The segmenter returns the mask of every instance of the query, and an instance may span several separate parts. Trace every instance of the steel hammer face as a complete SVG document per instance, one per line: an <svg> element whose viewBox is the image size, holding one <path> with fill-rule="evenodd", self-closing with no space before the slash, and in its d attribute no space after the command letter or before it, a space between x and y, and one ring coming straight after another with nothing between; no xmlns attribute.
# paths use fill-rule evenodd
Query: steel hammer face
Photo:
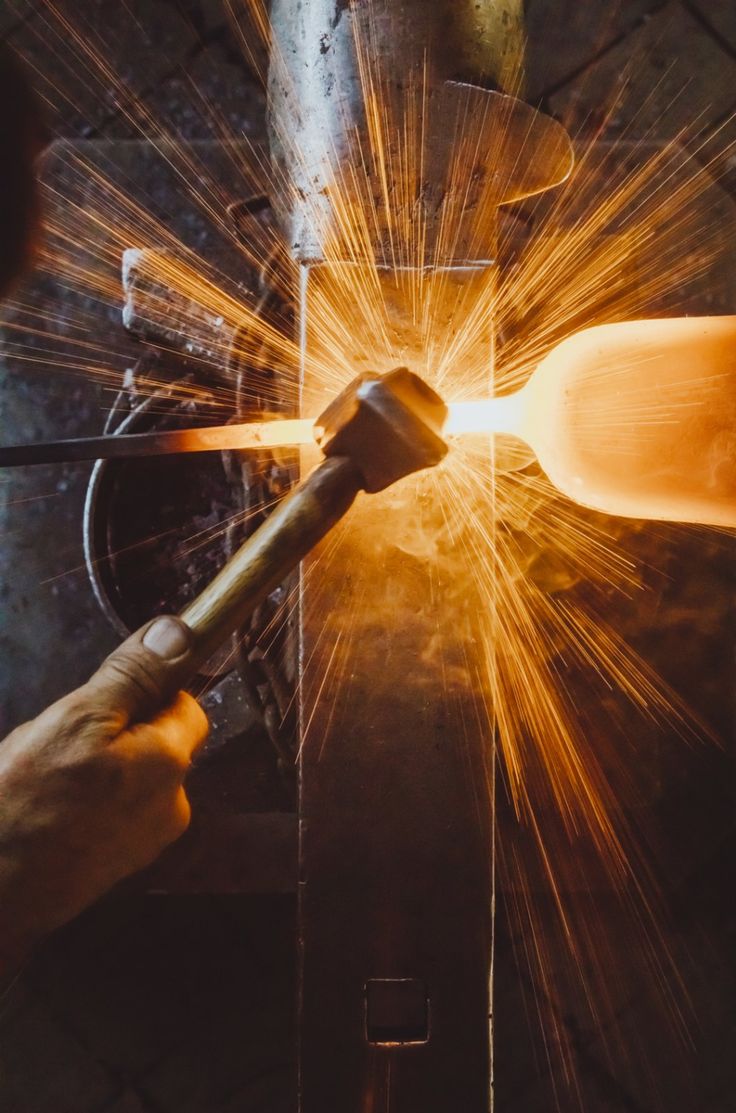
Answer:
<svg viewBox="0 0 736 1113"><path fill-rule="evenodd" d="M447 408L441 398L419 377L403 366L385 375L367 374L359 376L326 408L316 422L317 441L325 456L348 456L355 464L363 477L363 488L370 493L381 491L403 477L440 463L449 449L441 434L447 415Z"/></svg>

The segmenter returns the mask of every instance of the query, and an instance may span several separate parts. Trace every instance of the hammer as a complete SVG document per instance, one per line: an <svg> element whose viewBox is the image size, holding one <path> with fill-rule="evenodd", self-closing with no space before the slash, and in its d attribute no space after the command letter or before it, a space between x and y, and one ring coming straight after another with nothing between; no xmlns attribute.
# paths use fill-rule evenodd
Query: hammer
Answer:
<svg viewBox="0 0 736 1113"><path fill-rule="evenodd" d="M448 411L441 398L419 377L403 367L382 376L371 372L357 377L323 412L316 422L316 438L325 458L279 505L255 533L251 535L207 587L180 615L194 637L193 665L199 667L348 511L360 490L377 493L407 475L440 463L448 449L441 435Z"/></svg>

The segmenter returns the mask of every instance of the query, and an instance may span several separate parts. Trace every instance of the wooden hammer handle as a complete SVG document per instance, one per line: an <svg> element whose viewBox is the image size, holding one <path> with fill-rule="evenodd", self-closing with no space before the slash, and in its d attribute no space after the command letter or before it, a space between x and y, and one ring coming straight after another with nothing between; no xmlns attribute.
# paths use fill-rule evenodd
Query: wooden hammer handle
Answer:
<svg viewBox="0 0 736 1113"><path fill-rule="evenodd" d="M181 617L195 635L194 664L198 667L246 620L253 611L349 509L363 484L360 472L348 457L337 456L325 460L281 502L254 534L250 536L201 594L182 611Z"/></svg>

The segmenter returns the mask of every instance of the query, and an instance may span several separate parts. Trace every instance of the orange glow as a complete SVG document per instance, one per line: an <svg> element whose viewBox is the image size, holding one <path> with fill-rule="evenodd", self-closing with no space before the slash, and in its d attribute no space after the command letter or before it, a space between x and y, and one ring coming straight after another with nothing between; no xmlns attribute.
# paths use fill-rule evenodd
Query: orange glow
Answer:
<svg viewBox="0 0 736 1113"><path fill-rule="evenodd" d="M213 450L224 448L246 450L265 448L300 446L312 444L318 432L313 419L282 419L208 428L193 429L188 431L181 451L190 451Z"/></svg>
<svg viewBox="0 0 736 1113"><path fill-rule="evenodd" d="M608 514L736 527L736 316L639 321L596 327L569 338L550 353L524 388L522 435L530 442L551 482L575 501Z"/></svg>
<svg viewBox="0 0 736 1113"><path fill-rule="evenodd" d="M736 527L736 316L631 321L583 330L554 348L519 392L489 400L451 404L445 431L450 436L483 431L517 436L530 444L549 479L560 492L582 505L610 515Z"/></svg>
<svg viewBox="0 0 736 1113"><path fill-rule="evenodd" d="M325 287L312 291L310 326L320 345L302 356L286 322L265 320L243 294L239 274L224 274L103 172L84 145L57 148L65 172L46 187L48 228L38 262L44 275L83 296L58 318L21 299L3 312L9 359L118 388L130 355L113 328L103 335L88 303L120 310L120 257L129 247L144 248L152 282L192 300L235 332L243 363L273 366L297 413L300 368L315 391L304 412L314 414L361 369L385 370L404 360L449 397L452 450L443 466L406 482L421 495L392 537L407 561L435 559L422 516L427 505L446 510L448 532L464 539L453 569L459 614L470 591L486 628L473 649L474 676L490 748L497 744L504 791L526 836L498 839L499 856L533 983L555 1071L574 1090L574 1065L554 1003L563 952L566 978L580 985L591 1027L608 1032L612 1055L619 1054L612 972L628 944L642 952L653 992L661 994L661 1020L683 1037L682 1000L640 834L629 825L628 806L636 792L637 738L622 738L616 716L631 703L648 722L667 723L672 744L694 727L678 698L610 623L611 599L634 610L647 589L638 550L628 551L626 521L600 521L557 493L612 514L733 523L736 371L722 356L736 350L734 321L630 323L664 303L668 313L688 312L689 284L709 278L722 258L730 268L732 230L710 203L709 167L722 152L688 134L688 154L676 143L633 151L625 142L602 156L595 142L580 147L573 175L547 207L526 209L530 233L505 267L448 297L448 276L425 270L427 221L417 186L427 154L427 90L418 79L398 120L380 55L368 41L356 43L370 134L355 158L334 165ZM232 202L278 188L259 149L195 90L192 108L205 134L220 141L229 172L212 176L194 144L176 143L174 127L134 95L114 57L54 0L41 0L50 42L67 43L86 86L114 99L131 130L138 128L216 235L257 274L274 247L272 230L256 221L248 241L237 240L227 213ZM432 122L454 145L445 180L435 182L437 196L447 197L434 267L461 245L465 258L498 258L519 231L519 214L509 208L492 244L497 197L475 196L472 172L480 152L503 145L503 130L491 137L460 86L453 114L434 113ZM204 398L209 414L231 416L235 386L176 382L150 369L135 381L143 395L166 387L175 398ZM305 688L313 703L350 682L343 655L367 617L361 611L325 655L325 674L308 673ZM244 427L242 448L310 443L314 431L311 420ZM493 468L487 432L526 437L544 467ZM250 11L265 41L270 36L265 0L224 0L244 51L256 64L261 57L242 13ZM388 266L404 274L401 301L426 346L419 360L396 345L394 291L383 273ZM606 727L593 740L564 678L576 666L604 693L594 712ZM600 884L619 893L629 927L615 939L602 912L579 896ZM428 649L446 670L431 698L451 698L458 666L439 628ZM273 277L288 300L298 287L296 269L287 257ZM495 362L473 342L490 328L502 338ZM355 326L373 342L366 367L355 364ZM664 437L670 446L667 474L640 470L660 452ZM651 341L667 354L647 366L634 352ZM329 555L341 541L336 535L313 576L329 583ZM551 932L541 909L551 893L557 920ZM387 233L382 254L375 246L378 226ZM224 366L231 352L225 343L216 354ZM404 484L385 499L406 500ZM696 342L700 327L710 329L707 343ZM378 523L377 542L386 542L385 522ZM497 397L477 401L491 385ZM168 309L150 302L152 317ZM463 322L450 338L446 324Z"/></svg>
<svg viewBox="0 0 736 1113"><path fill-rule="evenodd" d="M524 420L523 405L524 397L521 391L511 395L468 401L448 403L448 415L444 428L444 434L449 437L480 433L508 434L518 436L523 436Z"/></svg>

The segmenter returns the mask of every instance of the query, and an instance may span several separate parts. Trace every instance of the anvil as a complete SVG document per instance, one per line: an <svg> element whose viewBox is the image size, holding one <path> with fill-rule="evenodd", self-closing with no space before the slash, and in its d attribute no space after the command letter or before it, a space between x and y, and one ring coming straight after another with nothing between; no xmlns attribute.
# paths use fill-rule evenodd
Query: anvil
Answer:
<svg viewBox="0 0 736 1113"><path fill-rule="evenodd" d="M494 739L483 675L493 652L477 619L488 605L475 586L471 565L479 555L474 506L455 530L427 472L357 507L338 539L312 552L302 564L300 602L299 956L300 1112L487 1113L492 1103L493 795ZM493 339L490 323L473 326L471 309L492 280L496 248L493 218L479 242L475 215L549 188L566 178L572 163L570 142L561 127L515 98L523 33L521 0L375 0L371 3L273 0L269 103L272 156L280 189L274 204L293 256L301 268L302 413L318 412L326 400L324 380L313 369L337 358L384 373L401 361L436 385L428 345L450 348L463 329L474 329L470 355L486 370L485 388L491 392ZM362 267L379 288L386 328L380 334L356 311L330 334L323 310L336 288L359 288ZM365 253L340 251L340 234L346 212L372 213ZM447 189L456 165L458 133L471 120L472 167L462 191ZM366 102L372 91L389 123L380 166ZM443 303L434 321L444 335L427 337L413 308L426 294ZM396 248L397 228L411 237L422 229L414 253ZM414 167L409 189L397 167ZM415 107L422 127L404 126Z"/></svg>

